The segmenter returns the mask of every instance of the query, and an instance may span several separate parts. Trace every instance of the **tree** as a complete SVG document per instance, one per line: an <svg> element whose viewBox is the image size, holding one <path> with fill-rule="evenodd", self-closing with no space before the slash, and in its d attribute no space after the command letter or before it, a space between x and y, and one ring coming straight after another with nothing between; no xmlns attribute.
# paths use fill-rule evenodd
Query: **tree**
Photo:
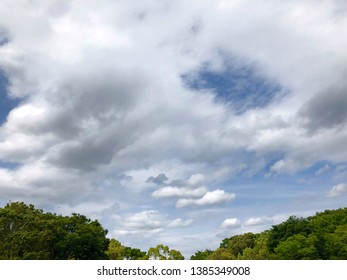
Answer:
<svg viewBox="0 0 347 280"><path fill-rule="evenodd" d="M196 253L189 258L192 260L207 260L209 257L213 252L214 251L210 250L206 249L208 250L194 252Z"/></svg>
<svg viewBox="0 0 347 280"><path fill-rule="evenodd" d="M224 248L218 248L210 255L208 257L209 260L236 260L236 256L231 253L231 252Z"/></svg>
<svg viewBox="0 0 347 280"><path fill-rule="evenodd" d="M273 226L270 232L269 238L268 241L268 247L270 251L270 252L274 252L274 249L278 246L280 242L285 240L290 237L296 234L301 234L305 236L310 235L313 231L313 230L309 223L307 219L301 218L299 218L295 216L291 216L284 222L278 225Z"/></svg>
<svg viewBox="0 0 347 280"><path fill-rule="evenodd" d="M164 246L163 244L159 244L155 247L152 247L149 249L147 254L149 259L156 260L183 260L184 258L182 254L179 251L175 250L170 250L168 246Z"/></svg>
<svg viewBox="0 0 347 280"><path fill-rule="evenodd" d="M242 235L238 235L231 238L229 240L226 245L226 249L233 255L236 256L241 255L244 249L249 248L253 248L255 243L256 235L252 233L249 232Z"/></svg>
<svg viewBox="0 0 347 280"><path fill-rule="evenodd" d="M124 258L127 260L144 260L148 259L146 252L144 252L137 248L125 247Z"/></svg>
<svg viewBox="0 0 347 280"><path fill-rule="evenodd" d="M324 242L323 249L324 257L325 259L340 260L347 260L347 224L343 225L341 225L337 227L333 233L326 233L323 237Z"/></svg>
<svg viewBox="0 0 347 280"><path fill-rule="evenodd" d="M107 252L106 253L109 259L112 260L123 260L125 257L125 247L117 240L112 238L109 243Z"/></svg>
<svg viewBox="0 0 347 280"><path fill-rule="evenodd" d="M307 237L301 234L296 234L281 242L275 249L278 259L289 260L311 260L318 259L318 252L315 246L317 239L315 235L311 235Z"/></svg>
<svg viewBox="0 0 347 280"><path fill-rule="evenodd" d="M265 231L260 234L257 234L255 239L253 248L248 247L244 249L242 254L239 259L246 260L265 260L272 259L273 257L269 251L267 246L268 242L269 235L269 231Z"/></svg>
<svg viewBox="0 0 347 280"><path fill-rule="evenodd" d="M106 258L105 252L109 242L106 236L107 230L103 229L98 221L92 221L82 215L74 214L70 217L66 216L60 216L50 213L44 213L42 209L37 209L32 205L27 205L22 202L13 202L0 209L0 259L102 259Z"/></svg>

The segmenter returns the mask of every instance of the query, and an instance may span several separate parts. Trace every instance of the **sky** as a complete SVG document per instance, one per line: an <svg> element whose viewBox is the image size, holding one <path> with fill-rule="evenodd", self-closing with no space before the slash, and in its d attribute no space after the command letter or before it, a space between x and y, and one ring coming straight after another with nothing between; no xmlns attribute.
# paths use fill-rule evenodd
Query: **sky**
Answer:
<svg viewBox="0 0 347 280"><path fill-rule="evenodd" d="M24 201L44 210L66 215L76 212L100 221L109 232L107 236L115 238L125 245L146 250L160 243L181 251L187 258L198 250L216 249L223 238L247 232L260 232L294 215L305 217L327 209L347 207L347 35L347 2L342 0L223 0L145 0L141 1L79 0L0 0L0 207L11 201Z"/></svg>

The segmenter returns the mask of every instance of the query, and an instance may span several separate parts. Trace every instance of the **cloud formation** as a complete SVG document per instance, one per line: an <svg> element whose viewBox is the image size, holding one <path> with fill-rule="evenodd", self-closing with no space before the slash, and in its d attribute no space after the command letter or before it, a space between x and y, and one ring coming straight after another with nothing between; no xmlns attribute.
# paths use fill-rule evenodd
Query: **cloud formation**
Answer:
<svg viewBox="0 0 347 280"><path fill-rule="evenodd" d="M190 199L183 198L179 199L176 204L176 208L181 208L191 206L196 206L200 207L205 206L222 204L227 202L235 198L237 196L233 193L228 193L223 190L218 189L210 192L207 192L204 196L198 199L188 198Z"/></svg>
<svg viewBox="0 0 347 280"><path fill-rule="evenodd" d="M183 225L200 234L201 230L190 221L203 211L210 219L198 220L205 226L205 237L227 219L231 206L238 220L242 221L250 217L272 217L285 206L296 208L292 201L303 190L318 195L326 191L324 186L347 181L346 161L347 118L346 51L347 8L344 1L253 1L153 1L35 0L31 1L13 0L0 4L0 70L8 85L5 98L15 98L17 103L0 126L0 201L3 205L9 200L25 200L46 208L63 212L80 211L106 219L114 211L119 218L107 222L106 227L117 228L116 233L126 237L129 232L134 241L146 234L163 233ZM345 184L337 184L330 191L329 196L343 196ZM251 218L242 225L256 225L266 221L261 218ZM339 208L336 198L324 204ZM305 176L312 180L311 185L301 185ZM254 213L243 214L245 209L254 209ZM228 203L234 199L239 203Z"/></svg>
<svg viewBox="0 0 347 280"><path fill-rule="evenodd" d="M338 184L332 187L328 194L329 197L335 197L340 196L347 195L347 184L346 184L340 183L342 184Z"/></svg>
<svg viewBox="0 0 347 280"><path fill-rule="evenodd" d="M236 218L227 218L229 219L225 219L221 225L221 228L225 229L236 228L240 227L241 225L240 221Z"/></svg>

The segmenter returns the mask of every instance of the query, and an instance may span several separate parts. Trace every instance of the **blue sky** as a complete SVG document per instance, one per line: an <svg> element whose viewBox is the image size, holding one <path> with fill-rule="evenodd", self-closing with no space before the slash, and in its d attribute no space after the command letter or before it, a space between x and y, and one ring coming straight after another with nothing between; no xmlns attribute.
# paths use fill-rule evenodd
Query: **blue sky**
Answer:
<svg viewBox="0 0 347 280"><path fill-rule="evenodd" d="M236 0L220 1L111 1L77 0L69 1L37 0L28 2L16 0L0 4L0 204L18 200L61 214L81 213L100 221L113 237L125 244L145 250L160 243L181 251L187 258L197 250L215 249L223 238L251 231L259 232L294 215L307 216L323 210L347 206L347 86L345 78L347 67L346 49L347 5L342 1L240 1Z"/></svg>

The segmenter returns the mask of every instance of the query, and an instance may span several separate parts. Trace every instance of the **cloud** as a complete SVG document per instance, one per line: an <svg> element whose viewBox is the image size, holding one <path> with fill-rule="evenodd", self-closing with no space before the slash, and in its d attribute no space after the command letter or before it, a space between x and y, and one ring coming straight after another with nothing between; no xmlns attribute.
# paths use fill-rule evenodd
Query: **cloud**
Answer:
<svg viewBox="0 0 347 280"><path fill-rule="evenodd" d="M86 201L74 206L69 206L71 205L65 204L57 205L55 208L55 212L65 215L71 215L71 213L77 213L85 215L90 218L94 219L102 217L103 212L110 211L110 210L115 211L119 209L119 205L118 204L114 202L109 200L110 201L103 201L99 202L93 201Z"/></svg>
<svg viewBox="0 0 347 280"><path fill-rule="evenodd" d="M204 196L208 191L207 187L203 186L205 179L204 175L197 173L198 174L193 174L186 180L178 179L180 180L175 180L169 183L169 185L158 189L152 193L152 197L157 198L185 197L192 198L200 198Z"/></svg>
<svg viewBox="0 0 347 280"><path fill-rule="evenodd" d="M168 186L170 187L164 187L157 190L152 193L152 196L156 198L160 198L181 197L200 197L204 196L207 192L207 188L205 187L200 187L196 189L187 188L183 187L172 187Z"/></svg>
<svg viewBox="0 0 347 280"><path fill-rule="evenodd" d="M257 226L267 224L273 222L273 220L271 218L267 217L256 217L254 218L250 218L246 220L243 224L245 226Z"/></svg>
<svg viewBox="0 0 347 280"><path fill-rule="evenodd" d="M184 227L190 225L191 223L192 225L193 219L183 220L180 218L178 218L169 222L168 227L174 228L177 227Z"/></svg>
<svg viewBox="0 0 347 280"><path fill-rule="evenodd" d="M249 191L258 199L258 184L267 173L284 186L288 177L280 177L288 172L296 179L298 174L310 173L309 167L324 161L330 166L341 165L347 162L346 136L346 38L347 18L345 1L211 1L148 1L37 0L32 1L5 1L0 7L0 70L8 81L7 96L20 100L0 128L0 161L12 163L0 169L0 196L3 203L14 198L31 202L52 209L57 206L84 211L83 202L99 205L111 199L120 204L120 218L127 226L117 228L123 234L141 232L139 240L142 245L141 234L165 233L172 213L177 210L183 215L189 206L223 205L222 212L230 210L227 203L236 196L223 186L236 178L253 180ZM271 212L274 204L288 205L288 201L278 201L278 190L275 183L267 189ZM229 89L228 98L217 98L222 84ZM159 198L177 197L177 209ZM257 212L254 200L234 207L248 207ZM183 78L190 77L202 87L190 87ZM160 214L135 212L141 209L158 209ZM115 221L109 221L106 228L115 228ZM106 209L98 213L104 218L109 214ZM213 183L226 190L212 190ZM293 196L297 188L285 189ZM341 183L346 178L345 172L341 170ZM203 226L208 236L207 221ZM139 216L144 222L135 221Z"/></svg>
<svg viewBox="0 0 347 280"><path fill-rule="evenodd" d="M333 186L331 190L329 191L328 196L331 197L342 196L347 194L347 184L344 184L343 183Z"/></svg>
<svg viewBox="0 0 347 280"><path fill-rule="evenodd" d="M331 129L343 125L347 124L347 85L342 84L337 88L333 86L320 92L312 97L307 103L303 105L300 112L303 117L306 118L306 126L311 132L316 131L320 129ZM346 71L347 74L347 68Z"/></svg>
<svg viewBox="0 0 347 280"><path fill-rule="evenodd" d="M146 210L138 213L128 215L124 217L117 216L113 217L117 224L115 231L117 235L139 235L149 236L149 237L153 234L157 234L169 228L177 228L189 226L193 221L192 219L183 220L182 218L177 218L173 220L167 219L167 215L162 215L159 211L153 210Z"/></svg>
<svg viewBox="0 0 347 280"><path fill-rule="evenodd" d="M154 176L149 177L146 181L146 183L153 183L159 185L161 185L165 183L168 179L165 174L162 173L157 176L158 177L152 177Z"/></svg>
<svg viewBox="0 0 347 280"><path fill-rule="evenodd" d="M221 225L221 228L225 229L228 228L237 228L241 226L241 225L240 221L236 218L227 218L229 219L225 219Z"/></svg>
<svg viewBox="0 0 347 280"><path fill-rule="evenodd" d="M176 208L181 208L191 206L197 206L201 207L205 206L222 204L227 202L235 198L237 196L236 195L232 193L228 193L223 190L218 189L211 192L207 192L202 198L196 199L179 199L176 204Z"/></svg>
<svg viewBox="0 0 347 280"><path fill-rule="evenodd" d="M187 185L194 187L195 186L199 186L203 184L205 182L205 178L203 174L201 174L197 173L199 174L194 174L190 176L190 177L187 181Z"/></svg>

